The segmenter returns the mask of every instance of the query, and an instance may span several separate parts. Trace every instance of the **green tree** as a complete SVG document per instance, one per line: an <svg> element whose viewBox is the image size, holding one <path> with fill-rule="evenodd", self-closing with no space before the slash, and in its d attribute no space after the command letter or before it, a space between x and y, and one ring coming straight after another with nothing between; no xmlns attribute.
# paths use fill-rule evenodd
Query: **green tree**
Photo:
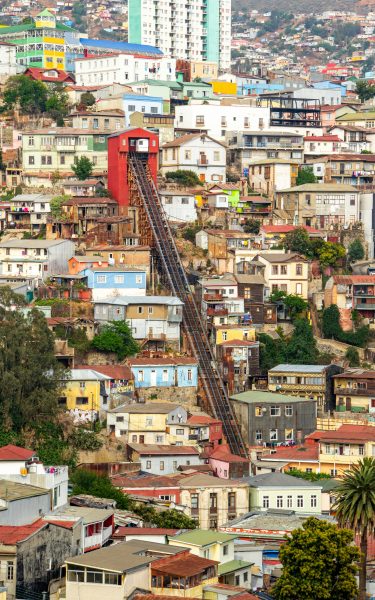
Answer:
<svg viewBox="0 0 375 600"><path fill-rule="evenodd" d="M295 468L290 468L292 469L289 469L287 474L295 477L309 481L318 481L324 479L331 479L330 475L323 473L306 472ZM302 448L300 452L303 452Z"/></svg>
<svg viewBox="0 0 375 600"><path fill-rule="evenodd" d="M95 101L95 96L90 92L85 92L81 94L80 100L80 104L84 106L85 107L90 107L94 105L95 105L96 99Z"/></svg>
<svg viewBox="0 0 375 600"><path fill-rule="evenodd" d="M336 265L337 261L345 257L346 253L345 247L338 243L332 242L325 242L325 243L318 252L320 264L324 267Z"/></svg>
<svg viewBox="0 0 375 600"><path fill-rule="evenodd" d="M275 339L268 335L263 333L258 334L258 339L260 343L260 368L262 373L265 374L272 368L278 364L285 363L286 361L286 343L283 338Z"/></svg>
<svg viewBox="0 0 375 600"><path fill-rule="evenodd" d="M306 229L303 227L297 227L297 228L287 233L284 239L283 244L285 248L289 251L296 252L306 256L310 256L311 252L311 245L309 236Z"/></svg>
<svg viewBox="0 0 375 600"><path fill-rule="evenodd" d="M3 95L3 101L2 110L11 111L18 108L22 114L33 115L39 115L45 112L48 96L48 90L45 84L39 81L36 81L25 75L16 75L9 78L6 83Z"/></svg>
<svg viewBox="0 0 375 600"><path fill-rule="evenodd" d="M57 126L64 126L64 119L69 113L69 99L64 87L62 84L56 84L49 94L46 104L46 112L50 117L56 121Z"/></svg>
<svg viewBox="0 0 375 600"><path fill-rule="evenodd" d="M299 186L305 184L312 183L316 183L317 180L313 172L313 168L311 167L302 166L299 170L296 181L296 185Z"/></svg>
<svg viewBox="0 0 375 600"><path fill-rule="evenodd" d="M24 299L15 294L8 288L0 288L0 377L2 384L0 388L0 412L2 425L5 430L12 429L17 432L31 423L36 424L55 419L58 411L58 400L62 368L56 359L54 353L54 337L48 328L44 315L36 309L31 310L26 317L18 310L11 310L21 308L24 303Z"/></svg>
<svg viewBox="0 0 375 600"><path fill-rule="evenodd" d="M349 361L349 366L352 367L359 367L360 365L360 359L358 351L356 348L352 347L348 348L345 354L345 358Z"/></svg>
<svg viewBox="0 0 375 600"><path fill-rule="evenodd" d="M71 198L67 195L59 195L61 196L56 196L51 199L50 204L50 208L52 217L57 220L61 220L64 218L64 214L62 210L62 205Z"/></svg>
<svg viewBox="0 0 375 600"><path fill-rule="evenodd" d="M349 246L348 251L348 259L350 263L358 261L363 259L365 255L364 247L359 239L355 239Z"/></svg>
<svg viewBox="0 0 375 600"><path fill-rule="evenodd" d="M368 537L374 535L375 527L375 459L372 457L366 457L359 462L352 465L351 469L345 472L340 486L333 491L335 498L334 508L338 521L342 527L349 527L356 531L360 537L360 551L361 549L359 576L359 593L358 600L366 600L366 570L368 541Z"/></svg>
<svg viewBox="0 0 375 600"><path fill-rule="evenodd" d="M272 594L276 600L353 600L358 590L355 577L357 569L356 564L359 554L358 549L353 544L353 532L345 529L339 529L336 525L311 517L304 522L301 528L293 531L280 548L280 559L283 566L282 575L272 589Z"/></svg>
<svg viewBox="0 0 375 600"><path fill-rule="evenodd" d="M92 339L92 346L98 350L106 352L112 352L117 354L119 360L123 360L125 357L133 355L139 352L139 346L134 340L128 323L124 321L112 321L102 327L99 333Z"/></svg>
<svg viewBox="0 0 375 600"><path fill-rule="evenodd" d="M249 233L258 234L260 230L261 223L259 220L251 219L246 219L245 224L244 222L243 228L244 232Z"/></svg>
<svg viewBox="0 0 375 600"><path fill-rule="evenodd" d="M87 156L82 156L79 158L76 157L72 166L72 169L76 176L80 180L86 180L92 175L94 164Z"/></svg>
<svg viewBox="0 0 375 600"><path fill-rule="evenodd" d="M316 364L319 355L316 344L316 340L313 333L312 328L307 319L303 319L299 318L294 321L294 330L287 346L287 362L294 364Z"/></svg>
<svg viewBox="0 0 375 600"><path fill-rule="evenodd" d="M364 347L368 341L370 333L368 326L361 326L351 333L350 331L346 332L343 331L340 322L340 312L336 304L334 304L323 310L322 321L322 331L325 338L335 339L342 342L356 346Z"/></svg>
<svg viewBox="0 0 375 600"><path fill-rule="evenodd" d="M174 181L180 185L188 187L201 186L203 185L199 178L195 172L190 170L178 170L172 171L166 173L167 180Z"/></svg>
<svg viewBox="0 0 375 600"><path fill-rule="evenodd" d="M356 86L355 90L359 97L362 103L368 100L369 100L375 96L375 85L365 80L359 80L356 82Z"/></svg>

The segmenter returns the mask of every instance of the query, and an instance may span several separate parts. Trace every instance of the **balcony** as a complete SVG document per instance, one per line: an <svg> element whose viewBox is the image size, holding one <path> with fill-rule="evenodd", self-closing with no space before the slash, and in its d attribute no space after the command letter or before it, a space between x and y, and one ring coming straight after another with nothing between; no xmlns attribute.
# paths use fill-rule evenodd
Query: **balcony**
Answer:
<svg viewBox="0 0 375 600"><path fill-rule="evenodd" d="M375 310L375 302L371 303L359 303L354 306L354 309L359 310L368 310L372 311Z"/></svg>
<svg viewBox="0 0 375 600"><path fill-rule="evenodd" d="M226 308L208 308L207 311L207 316L227 316L228 314L228 309Z"/></svg>
<svg viewBox="0 0 375 600"><path fill-rule="evenodd" d="M149 340L166 341L167 338L165 333L152 332L148 332L147 337L148 341Z"/></svg>
<svg viewBox="0 0 375 600"><path fill-rule="evenodd" d="M223 294L221 293L207 293L203 295L203 300L209 302L221 300L223 299Z"/></svg>
<svg viewBox="0 0 375 600"><path fill-rule="evenodd" d="M335 394L339 396L343 395L354 396L352 395L361 396L372 396L375 394L375 390L373 389L361 388L341 387L337 387L335 390Z"/></svg>
<svg viewBox="0 0 375 600"><path fill-rule="evenodd" d="M207 158L206 157L202 157L197 160L197 166L209 166L209 162Z"/></svg>

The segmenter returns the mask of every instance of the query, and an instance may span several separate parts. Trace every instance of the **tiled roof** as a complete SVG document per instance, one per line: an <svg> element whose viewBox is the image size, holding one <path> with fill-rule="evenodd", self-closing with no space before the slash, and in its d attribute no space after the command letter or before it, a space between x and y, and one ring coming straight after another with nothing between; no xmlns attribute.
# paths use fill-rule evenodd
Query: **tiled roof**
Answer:
<svg viewBox="0 0 375 600"><path fill-rule="evenodd" d="M179 488L179 481L174 477L162 475L147 475L123 476L119 475L111 478L111 482L116 487L120 487L126 489L135 489L173 488Z"/></svg>
<svg viewBox="0 0 375 600"><path fill-rule="evenodd" d="M375 284L375 275L335 275L333 277L334 283L339 284L347 285L348 284Z"/></svg>
<svg viewBox="0 0 375 600"><path fill-rule="evenodd" d="M36 455L36 452L32 450L23 448L12 444L8 444L0 448L0 461L20 461L27 460Z"/></svg>
<svg viewBox="0 0 375 600"><path fill-rule="evenodd" d="M47 69L32 67L28 67L24 74L26 75L30 74L33 79L44 82L58 83L65 82L70 82L74 83L73 77L68 73L62 70L54 69L55 68ZM52 71L57 72L58 75L56 77L49 74Z"/></svg>
<svg viewBox="0 0 375 600"><path fill-rule="evenodd" d="M343 373L333 376L334 379L358 379L356 378L363 379L375 379L375 371L370 370L358 369L360 368L356 369L350 369L346 371Z"/></svg>
<svg viewBox="0 0 375 600"><path fill-rule="evenodd" d="M322 136L305 136L304 139L306 141L320 141L337 142L341 142L342 140L336 135L324 135Z"/></svg>
<svg viewBox="0 0 375 600"><path fill-rule="evenodd" d="M43 519L39 519L33 523L27 525L21 526L0 526L0 543L6 545L14 545L21 541L26 539L36 532L48 525Z"/></svg>

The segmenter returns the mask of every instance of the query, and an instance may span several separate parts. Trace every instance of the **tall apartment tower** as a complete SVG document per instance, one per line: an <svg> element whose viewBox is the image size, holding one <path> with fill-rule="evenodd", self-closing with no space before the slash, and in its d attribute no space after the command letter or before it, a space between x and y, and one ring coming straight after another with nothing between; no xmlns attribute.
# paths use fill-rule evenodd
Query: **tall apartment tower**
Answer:
<svg viewBox="0 0 375 600"><path fill-rule="evenodd" d="M216 62L221 70L226 70L230 68L231 41L231 0L128 0L129 27L128 42L133 43L150 45L159 47L163 52L175 58L197 61L203 60Z"/></svg>

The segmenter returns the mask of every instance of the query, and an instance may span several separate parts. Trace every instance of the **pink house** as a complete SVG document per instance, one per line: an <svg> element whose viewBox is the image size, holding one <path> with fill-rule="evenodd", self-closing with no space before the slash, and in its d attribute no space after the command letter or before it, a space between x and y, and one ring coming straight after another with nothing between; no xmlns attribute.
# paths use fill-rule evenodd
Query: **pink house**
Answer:
<svg viewBox="0 0 375 600"><path fill-rule="evenodd" d="M220 478L229 479L240 478L249 476L249 471L250 461L246 459L231 453L228 445L220 445L215 448L210 455L208 460L214 472L214 474Z"/></svg>

